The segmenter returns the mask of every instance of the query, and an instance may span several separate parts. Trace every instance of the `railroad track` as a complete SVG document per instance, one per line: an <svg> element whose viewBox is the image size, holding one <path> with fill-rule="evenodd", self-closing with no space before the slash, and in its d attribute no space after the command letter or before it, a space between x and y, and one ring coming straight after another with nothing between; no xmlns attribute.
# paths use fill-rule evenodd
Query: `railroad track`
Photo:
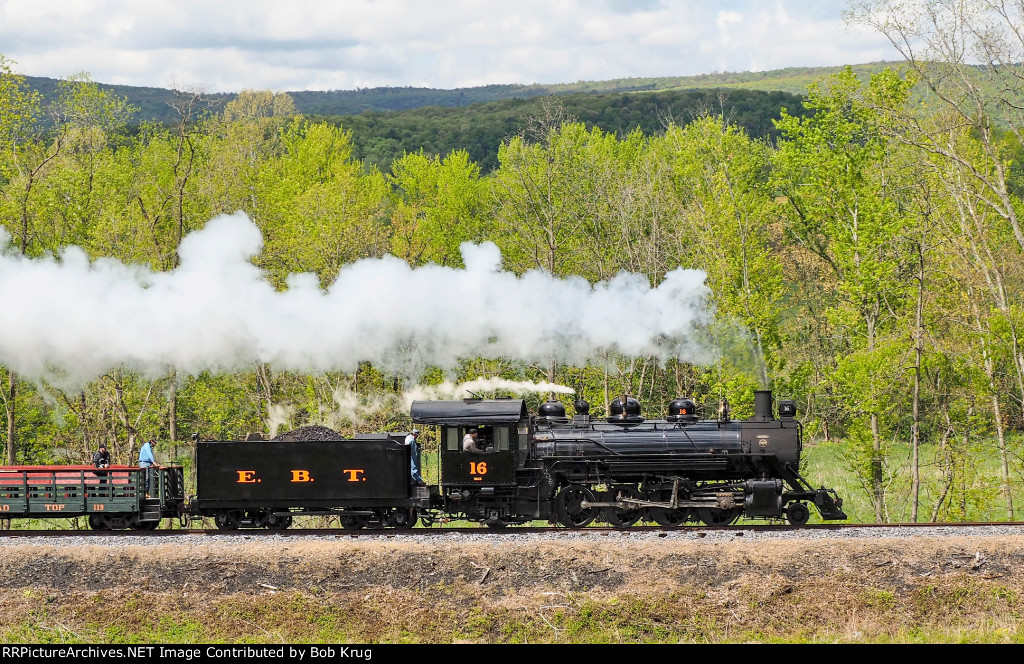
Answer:
<svg viewBox="0 0 1024 664"><path fill-rule="evenodd" d="M518 535L556 534L599 535L653 533L665 535L672 533L686 533L699 535L709 532L732 532L739 536L746 532L755 533L791 533L821 531L839 532L858 529L885 530L910 529L925 531L939 529L957 529L965 532L982 527L1018 527L1024 535L1024 522L952 522L930 523L815 524L800 526L777 524L711 526L697 525L668 528L660 526L634 526L629 528L595 527L580 528L515 526L499 529L480 527L421 527L405 529L385 528L367 528L355 530L337 528L327 529L313 529L297 528L285 530L245 529L230 530L181 528L147 531L122 530L112 531L78 530L0 530L0 538L45 537L75 537L170 538L188 536L219 536L249 538L278 537L298 538L307 537L334 537L338 538L381 537L394 538L425 537L464 534Z"/></svg>

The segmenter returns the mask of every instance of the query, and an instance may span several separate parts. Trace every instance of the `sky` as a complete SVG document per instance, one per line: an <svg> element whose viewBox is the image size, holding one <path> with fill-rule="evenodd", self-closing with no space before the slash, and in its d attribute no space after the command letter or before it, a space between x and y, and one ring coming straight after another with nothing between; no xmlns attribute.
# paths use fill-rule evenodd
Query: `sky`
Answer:
<svg viewBox="0 0 1024 664"><path fill-rule="evenodd" d="M451 88L498 84L563 83L631 77L684 76L718 72L758 71L797 66L827 66L901 59L883 36L843 23L846 0L316 0L0 0L0 51L20 74L58 78L85 71L97 82L140 86L201 88L209 92L236 92L248 88L280 91L352 89L385 86Z"/></svg>

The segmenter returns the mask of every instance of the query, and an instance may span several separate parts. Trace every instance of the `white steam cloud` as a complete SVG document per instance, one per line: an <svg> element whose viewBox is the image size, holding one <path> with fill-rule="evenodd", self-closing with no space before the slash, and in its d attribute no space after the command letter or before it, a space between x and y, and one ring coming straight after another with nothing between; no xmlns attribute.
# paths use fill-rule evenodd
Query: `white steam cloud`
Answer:
<svg viewBox="0 0 1024 664"><path fill-rule="evenodd" d="M181 241L179 268L166 273L105 258L90 262L83 250L70 246L56 258L28 259L9 249L10 236L0 228L0 298L5 314L0 327L0 363L30 378L45 378L62 385L80 385L120 365L156 375L173 368L183 373L243 370L264 361L281 369L301 371L354 370L360 361L370 361L380 368L413 376L428 366L454 367L460 357L507 357L529 362L557 362L581 365L606 351L706 363L713 353L692 339L692 333L710 319L703 271L675 269L654 289L642 275L624 273L594 286L580 277L561 279L536 270L520 276L501 270L501 252L491 243L462 245L465 270L430 265L414 269L395 257L360 260L342 269L334 283L323 290L314 274L291 274L286 291L277 292L251 260L262 248L261 232L243 213L218 217Z"/></svg>
<svg viewBox="0 0 1024 664"><path fill-rule="evenodd" d="M439 400L468 397L472 395L491 396L494 392L501 391L519 395L539 393L574 394L575 390L566 386L548 382L515 381L494 377L490 378L480 378L456 384L447 381L434 385L418 385L405 391L402 396L404 410L408 411L414 400Z"/></svg>

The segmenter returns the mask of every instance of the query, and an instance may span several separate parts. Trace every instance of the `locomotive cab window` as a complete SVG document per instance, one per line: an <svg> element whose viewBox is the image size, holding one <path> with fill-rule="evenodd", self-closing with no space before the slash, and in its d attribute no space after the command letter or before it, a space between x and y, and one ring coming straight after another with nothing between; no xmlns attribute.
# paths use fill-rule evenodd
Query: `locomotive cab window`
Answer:
<svg viewBox="0 0 1024 664"><path fill-rule="evenodd" d="M492 438L493 442L493 449L496 451L509 451L509 429L506 427L495 427Z"/></svg>
<svg viewBox="0 0 1024 664"><path fill-rule="evenodd" d="M445 446L448 451L457 451L461 450L461 443L463 434L460 428L454 427L445 427L444 431L445 439Z"/></svg>
<svg viewBox="0 0 1024 664"><path fill-rule="evenodd" d="M491 452L495 450L493 436L493 427L487 426L480 426L475 429L478 433L477 440L477 445L482 452Z"/></svg>
<svg viewBox="0 0 1024 664"><path fill-rule="evenodd" d="M478 453L489 453L494 451L493 427L489 426L472 426L460 429L463 436L463 443L462 447L463 451L471 454ZM475 452L466 448L470 445L474 446L479 450ZM470 438L472 434L476 437Z"/></svg>
<svg viewBox="0 0 1024 664"><path fill-rule="evenodd" d="M459 427L446 427L444 433L445 449L450 452L465 451L464 447L465 437L472 432L476 432L475 444L480 449L479 453L508 452L511 448L512 437L508 427L487 425Z"/></svg>

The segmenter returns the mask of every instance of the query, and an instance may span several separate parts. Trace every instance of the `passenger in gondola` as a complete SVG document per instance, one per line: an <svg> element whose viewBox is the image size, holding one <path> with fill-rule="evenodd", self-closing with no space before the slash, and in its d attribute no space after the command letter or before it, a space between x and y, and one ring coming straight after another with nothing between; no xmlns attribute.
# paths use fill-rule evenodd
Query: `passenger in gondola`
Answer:
<svg viewBox="0 0 1024 664"><path fill-rule="evenodd" d="M101 443L92 458L93 466L97 469L107 469L110 465L110 455L105 444ZM98 479L98 484L102 486L108 483L108 473L105 471L95 473ZM100 488L101 493L106 491L106 487Z"/></svg>
<svg viewBox="0 0 1024 664"><path fill-rule="evenodd" d="M95 468L108 468L110 465L110 455L105 444L101 443L97 451L94 453L92 461Z"/></svg>

